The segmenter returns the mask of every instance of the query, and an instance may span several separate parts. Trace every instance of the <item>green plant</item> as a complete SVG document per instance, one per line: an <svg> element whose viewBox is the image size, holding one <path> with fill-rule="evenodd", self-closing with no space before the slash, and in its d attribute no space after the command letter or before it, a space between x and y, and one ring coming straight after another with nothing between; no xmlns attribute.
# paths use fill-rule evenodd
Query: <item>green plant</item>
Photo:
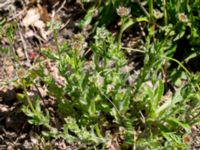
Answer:
<svg viewBox="0 0 200 150"><path fill-rule="evenodd" d="M50 52L50 49L42 52L48 57L49 61L54 62L55 68L58 68L58 76L61 78L56 78L50 74L48 76L44 74L45 65L41 63L41 69L37 70L37 74L48 88L48 94L56 98L56 106L66 123L63 132L59 131L56 135L52 134L44 134L50 136L61 137L65 139L69 142L76 142L81 141L87 143L107 143L105 135L103 136L101 132L105 127L101 125L107 123L107 117L110 117L114 124L120 124L121 118L125 115L127 110L128 110L130 89L125 89L127 76L127 74L120 69L127 64L124 55L117 47L114 40L109 32L104 28L98 28L95 38L95 42L92 46L93 54L90 65L86 66L86 61L82 52L83 51L85 42L83 36L80 34L75 35L74 38L67 43L60 46L58 50L54 53ZM30 123L37 125L42 125L51 131L54 127L49 127L49 117L43 115L37 102L35 108L26 94L25 93L27 101L28 100L29 107L25 107L24 112L31 118ZM71 131L76 135L69 135ZM26 93L26 88L24 87L25 92ZM56 28L54 32L56 33Z"/></svg>
<svg viewBox="0 0 200 150"><path fill-rule="evenodd" d="M33 82L29 84L36 84L34 79L40 80L47 87L48 95L54 98L56 113L62 118L63 128L59 130L48 123L52 121L47 112L44 114L37 100L33 103L29 98L27 94L27 87L29 82L23 85L25 98L28 100L28 106L25 106L23 110L30 118L30 123L37 125L42 125L47 128L43 133L46 137L63 138L69 143L76 143L78 148L89 148L104 149L114 142L116 138L121 140L120 147L123 149L188 149L189 145L183 139L185 135L191 135L191 126L199 123L199 113L198 108L200 96L199 79L199 73L190 72L186 65L190 60L199 56L198 45L199 40L197 19L193 11L199 15L196 4L198 0L192 2L186 1L171 1L152 0L148 1L138 1L134 2L126 1L125 5L131 4L131 8L119 7L122 1L96 1L92 8L88 10L84 19L81 23L82 28L92 22L92 16L94 8L98 7L100 12L98 20L94 29L95 34L88 48L84 38L81 34L77 34L65 43L58 43L57 25L50 24L54 36L56 47L55 53L49 49L40 51L47 59L46 61L38 60L39 67L26 78ZM143 51L137 51L142 53L144 59L135 81L132 85L126 84L131 73L123 69L129 64L127 58L122 50L122 35L125 30L132 26L137 26L139 21L145 29L146 35L143 40ZM120 17L121 23L119 35L116 39L106 28L107 23L112 20L105 20L105 16L114 14L116 10ZM180 41L188 41L188 46L191 50L184 49L185 53L183 58L176 57L180 47ZM131 9L137 6L134 19L128 15ZM88 56L84 51L89 48L92 54ZM96 26L104 24L106 25L100 28ZM125 15L120 12L126 10ZM159 16L154 14L159 12ZM111 8L111 12L107 11ZM142 11L142 15L138 14Z"/></svg>
<svg viewBox="0 0 200 150"><path fill-rule="evenodd" d="M5 43L4 46L0 48L1 54L12 54L10 53L14 51L12 51L13 49L13 45L15 41L16 29L16 23L14 22L8 23L10 24L6 23L6 20L2 18L2 20L0 17L0 39Z"/></svg>

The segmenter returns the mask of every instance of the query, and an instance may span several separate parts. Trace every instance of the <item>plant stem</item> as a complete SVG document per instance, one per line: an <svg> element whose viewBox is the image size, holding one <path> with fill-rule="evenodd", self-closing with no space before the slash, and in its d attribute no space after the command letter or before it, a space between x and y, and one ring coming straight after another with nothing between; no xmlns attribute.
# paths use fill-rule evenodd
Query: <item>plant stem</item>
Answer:
<svg viewBox="0 0 200 150"><path fill-rule="evenodd" d="M28 94L24 80L22 78L23 87L25 96L31 109L34 114L36 114L36 112L32 104L30 97L29 98Z"/></svg>
<svg viewBox="0 0 200 150"><path fill-rule="evenodd" d="M149 13L150 19L152 22L153 16L153 0L149 0Z"/></svg>
<svg viewBox="0 0 200 150"><path fill-rule="evenodd" d="M166 0L163 0L164 12L164 19L165 27L168 23L167 10Z"/></svg>
<svg viewBox="0 0 200 150"><path fill-rule="evenodd" d="M149 4L148 2L149 8L149 15L150 19L149 17L150 21L150 26L149 30L150 40L153 36L153 41L154 39L154 33L155 27L154 23L155 25L154 21L153 10L153 0L149 0Z"/></svg>
<svg viewBox="0 0 200 150"><path fill-rule="evenodd" d="M141 3L140 0L136 0L136 1L144 13L145 15L149 17L149 14L145 8Z"/></svg>
<svg viewBox="0 0 200 150"><path fill-rule="evenodd" d="M165 58L172 61L177 62L175 63L179 64L180 67L187 73L190 78L192 78L192 75L186 67L179 61L173 58L164 56L164 58ZM200 87L198 83L196 84L195 85L199 92L200 92Z"/></svg>
<svg viewBox="0 0 200 150"><path fill-rule="evenodd" d="M124 18L122 16L121 21L121 23L119 35L118 40L118 49L121 49L121 41L123 32Z"/></svg>
<svg viewBox="0 0 200 150"><path fill-rule="evenodd" d="M59 59L61 56L60 57L60 52L59 45L57 35L57 30L55 28L53 32L54 40L55 40L56 50L57 50L59 54Z"/></svg>

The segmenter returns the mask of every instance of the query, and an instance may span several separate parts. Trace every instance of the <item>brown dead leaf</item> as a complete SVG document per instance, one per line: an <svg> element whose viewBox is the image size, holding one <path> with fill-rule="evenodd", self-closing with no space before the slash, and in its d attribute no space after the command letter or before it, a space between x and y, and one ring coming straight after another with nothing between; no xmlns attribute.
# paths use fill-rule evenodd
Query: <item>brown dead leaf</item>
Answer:
<svg viewBox="0 0 200 150"><path fill-rule="evenodd" d="M10 110L9 109L8 105L0 104L0 113L6 113Z"/></svg>
<svg viewBox="0 0 200 150"><path fill-rule="evenodd" d="M24 59L25 57L25 55L22 49L22 47L21 49L20 47L16 49L16 52L18 56L20 59Z"/></svg>
<svg viewBox="0 0 200 150"><path fill-rule="evenodd" d="M47 39L47 35L48 33L45 29L46 25L44 24L51 19L50 18L46 9L47 8L41 7L43 6L38 5L38 7L28 9L26 16L24 17L21 24L23 24L21 25L27 28L30 26L37 28L39 31L39 35L43 36L42 37L42 38ZM29 33L25 33L25 35L32 36L36 35L37 34L33 34L28 30L27 32Z"/></svg>
<svg viewBox="0 0 200 150"><path fill-rule="evenodd" d="M23 20L22 21L22 25L26 27L31 26L29 25L35 26L35 22L40 21L40 14L38 8L30 8L27 12L27 13Z"/></svg>
<svg viewBox="0 0 200 150"><path fill-rule="evenodd" d="M42 21L46 23L50 21L50 17L46 8L41 6L42 5L38 5L38 9L40 14L40 18Z"/></svg>

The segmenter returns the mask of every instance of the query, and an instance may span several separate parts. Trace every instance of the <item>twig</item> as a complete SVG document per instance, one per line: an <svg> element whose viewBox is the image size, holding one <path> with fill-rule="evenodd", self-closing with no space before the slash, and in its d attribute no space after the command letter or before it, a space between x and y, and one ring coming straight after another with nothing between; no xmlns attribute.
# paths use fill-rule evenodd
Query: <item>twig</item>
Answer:
<svg viewBox="0 0 200 150"><path fill-rule="evenodd" d="M128 47L121 47L121 49L134 51L135 52L145 53L143 50L130 48Z"/></svg>
<svg viewBox="0 0 200 150"><path fill-rule="evenodd" d="M63 7L64 9L65 3L66 5L66 0L65 0L61 3L63 4L56 10L56 13L60 12Z"/></svg>
<svg viewBox="0 0 200 150"><path fill-rule="evenodd" d="M58 30L61 31L62 30L69 24L70 20L71 19L67 20L67 22L60 27L62 28Z"/></svg>
<svg viewBox="0 0 200 150"><path fill-rule="evenodd" d="M150 16L146 9L144 8L140 1L141 0L136 0L136 1L144 13L149 17Z"/></svg>
<svg viewBox="0 0 200 150"><path fill-rule="evenodd" d="M29 63L30 61L27 51L27 46L23 36L21 32L19 24L17 24L19 31L20 36L22 44L23 44L24 51L26 58L28 61Z"/></svg>
<svg viewBox="0 0 200 150"><path fill-rule="evenodd" d="M13 1L15 0L10 0L6 1L6 0L2 3L2 1L0 4L0 8L6 7L5 6L10 4L15 2Z"/></svg>
<svg viewBox="0 0 200 150"><path fill-rule="evenodd" d="M41 93L41 92L36 84L36 83L33 82L33 84L35 87L38 93L40 98L42 101L44 105L44 108L47 108L45 106L45 102L43 97Z"/></svg>
<svg viewBox="0 0 200 150"><path fill-rule="evenodd" d="M18 13L7 20L7 22L10 22L15 19L19 17L24 14L27 10L26 8L22 10Z"/></svg>

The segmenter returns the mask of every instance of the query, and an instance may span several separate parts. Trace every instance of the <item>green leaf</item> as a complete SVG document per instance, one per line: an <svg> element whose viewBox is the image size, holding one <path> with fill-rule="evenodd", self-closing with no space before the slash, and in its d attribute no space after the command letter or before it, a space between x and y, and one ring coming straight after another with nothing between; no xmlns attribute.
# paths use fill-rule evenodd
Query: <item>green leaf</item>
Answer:
<svg viewBox="0 0 200 150"><path fill-rule="evenodd" d="M119 123L120 121L120 119L119 114L115 108L113 108L110 110L110 114L114 117L116 122Z"/></svg>
<svg viewBox="0 0 200 150"><path fill-rule="evenodd" d="M191 133L190 125L186 123L182 122L175 118L169 118L165 121L168 123L175 128L175 127L179 126L183 128L184 130L185 128L185 131L189 133L190 131Z"/></svg>
<svg viewBox="0 0 200 150"><path fill-rule="evenodd" d="M119 109L120 113L124 114L122 113L124 113L129 109L130 101L129 97L124 97L124 99L123 100L119 102L119 106L120 104Z"/></svg>
<svg viewBox="0 0 200 150"><path fill-rule="evenodd" d="M138 22L148 22L149 21L148 18L144 17L139 17L135 19L137 23Z"/></svg>
<svg viewBox="0 0 200 150"><path fill-rule="evenodd" d="M163 80L159 80L157 83L157 87L154 94L153 105L154 110L157 109L158 106L162 96L164 92L164 85L162 81Z"/></svg>
<svg viewBox="0 0 200 150"><path fill-rule="evenodd" d="M136 22L132 19L130 19L126 22L125 23L122 28L122 32L121 30L122 33L128 28Z"/></svg>
<svg viewBox="0 0 200 150"><path fill-rule="evenodd" d="M25 103L25 98L24 94L18 93L16 95L17 100L21 102Z"/></svg>
<svg viewBox="0 0 200 150"><path fill-rule="evenodd" d="M167 146L172 146L174 150L174 147L176 149L181 146L182 146L183 142L182 143L182 138L174 133L172 132L161 132L162 134L170 145Z"/></svg>
<svg viewBox="0 0 200 150"><path fill-rule="evenodd" d="M90 99L90 104L88 110L89 114L92 116L96 116L96 112L97 114L96 109L95 100L93 98L91 101Z"/></svg>
<svg viewBox="0 0 200 150"><path fill-rule="evenodd" d="M96 9L97 8L94 7L90 8L87 12L87 13L84 18L84 19L80 21L79 27L82 29L84 28L91 23L93 16L93 14Z"/></svg>
<svg viewBox="0 0 200 150"><path fill-rule="evenodd" d="M162 118L162 115L166 114L164 113L170 110L168 109L172 109L176 103L181 102L179 101L183 100L183 98L181 94L181 89L178 89L173 97L174 98L170 98L166 101L165 102L165 103L160 106L157 110L156 112L160 118L161 116Z"/></svg>

